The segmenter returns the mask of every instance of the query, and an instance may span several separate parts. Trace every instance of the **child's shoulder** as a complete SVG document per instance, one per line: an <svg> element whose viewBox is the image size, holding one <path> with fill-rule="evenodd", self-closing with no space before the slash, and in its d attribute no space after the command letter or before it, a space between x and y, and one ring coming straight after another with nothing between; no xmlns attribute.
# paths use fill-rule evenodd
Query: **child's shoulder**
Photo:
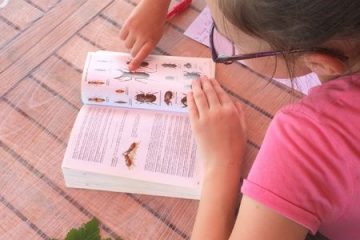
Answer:
<svg viewBox="0 0 360 240"><path fill-rule="evenodd" d="M317 87L311 89L308 96L306 96L298 102L284 107L280 110L278 114L283 114L300 115L305 116L319 123L324 124L333 121L359 122L360 118L359 114L360 110L360 74L356 74L347 76L332 80Z"/></svg>

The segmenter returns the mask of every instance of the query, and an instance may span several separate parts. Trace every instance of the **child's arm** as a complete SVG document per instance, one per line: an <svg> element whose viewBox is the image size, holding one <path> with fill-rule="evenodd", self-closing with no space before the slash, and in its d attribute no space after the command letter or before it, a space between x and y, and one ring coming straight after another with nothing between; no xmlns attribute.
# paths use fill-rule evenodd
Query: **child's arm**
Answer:
<svg viewBox="0 0 360 240"><path fill-rule="evenodd" d="M246 196L243 196L235 226L232 232L230 239L242 239L263 240L261 239L274 240L282 239L291 240L304 240L308 232L308 231L305 227L294 222L282 215L269 208Z"/></svg>
<svg viewBox="0 0 360 240"><path fill-rule="evenodd" d="M125 46L132 51L130 52L134 58L129 65L129 70L134 70L139 67L141 63L149 54L156 45L161 38L166 20L166 17L170 2L170 0L152 1L154 0L142 0L136 7L127 20L121 30L120 34L120 38L125 41Z"/></svg>
<svg viewBox="0 0 360 240"><path fill-rule="evenodd" d="M205 78L193 82L192 91L188 96L188 100L191 124L201 156L204 160L203 165L204 173L202 193L193 232L192 239L229 239L253 240L274 239L301 240L305 238L307 231L304 227L298 224L245 196L243 197L236 223L234 227L238 193L240 189L241 161L244 155L246 142L244 115L243 111L239 105L231 100L220 86L216 80L209 80Z"/></svg>
<svg viewBox="0 0 360 240"><path fill-rule="evenodd" d="M216 80L204 77L199 80L194 80L192 86L192 93L188 93L188 100L191 124L201 158L204 159L203 164L203 169L204 173L201 198L197 216L192 237L194 239L225 239L229 237L235 221L235 209L238 202L238 194L240 186L240 178L241 162L239 158L243 156L245 149L245 126L243 114L240 104L234 104L227 94L223 91ZM231 179L236 181L227 181Z"/></svg>

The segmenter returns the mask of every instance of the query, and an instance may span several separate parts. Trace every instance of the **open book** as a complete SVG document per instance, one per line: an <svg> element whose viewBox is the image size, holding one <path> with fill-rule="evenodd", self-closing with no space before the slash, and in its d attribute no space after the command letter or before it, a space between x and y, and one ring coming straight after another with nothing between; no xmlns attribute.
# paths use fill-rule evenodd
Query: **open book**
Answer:
<svg viewBox="0 0 360 240"><path fill-rule="evenodd" d="M131 58L128 54L100 51L88 53L83 74L81 96L84 104L79 112L72 130L62 165L66 186L71 187L114 191L196 199L200 198L200 188L201 170L196 155L196 146L191 131L190 124L187 114L187 106L186 95L191 86L191 81L201 75L214 77L215 67L211 59L162 56L149 56L135 72L128 72L127 63Z"/></svg>

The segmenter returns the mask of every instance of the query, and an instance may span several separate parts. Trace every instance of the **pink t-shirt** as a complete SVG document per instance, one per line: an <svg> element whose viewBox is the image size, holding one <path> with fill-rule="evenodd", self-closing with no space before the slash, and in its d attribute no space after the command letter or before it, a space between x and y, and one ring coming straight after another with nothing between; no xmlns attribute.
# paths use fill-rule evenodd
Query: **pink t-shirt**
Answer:
<svg viewBox="0 0 360 240"><path fill-rule="evenodd" d="M242 187L242 193L271 208L292 220L306 227L313 233L319 232L330 239L335 240L351 240L360 239L360 74L330 81L318 87L311 89L310 94L298 103L283 108L274 118L267 132L261 148L248 177Z"/></svg>

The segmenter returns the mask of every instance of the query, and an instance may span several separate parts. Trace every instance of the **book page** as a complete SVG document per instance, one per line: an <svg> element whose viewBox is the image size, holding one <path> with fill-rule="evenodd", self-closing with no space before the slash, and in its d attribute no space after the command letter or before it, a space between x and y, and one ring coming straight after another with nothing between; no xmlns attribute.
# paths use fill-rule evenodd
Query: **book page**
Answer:
<svg viewBox="0 0 360 240"><path fill-rule="evenodd" d="M209 36L210 36L211 29L213 22L209 8L205 7L203 10L193 22L186 30L184 34L190 38L210 48ZM310 89L321 84L320 81L315 73L311 73L306 75L299 77L293 79L293 83L291 83L290 79L278 79L274 78L274 80L289 87L293 88L302 93L307 95ZM223 47L229 45L229 41L225 38L219 38L217 45ZM242 65L242 61L239 61Z"/></svg>
<svg viewBox="0 0 360 240"><path fill-rule="evenodd" d="M140 180L157 182L165 184L173 184L179 186L199 186L199 164L196 160L196 146L191 131L190 123L186 114L144 110L85 105L81 110L74 125L63 162L63 168L76 169L83 171L113 175Z"/></svg>
<svg viewBox="0 0 360 240"><path fill-rule="evenodd" d="M208 47L210 46L209 38L213 22L210 10L207 6L203 10L194 21L186 30L184 33L184 35Z"/></svg>
<svg viewBox="0 0 360 240"><path fill-rule="evenodd" d="M163 110L168 111L183 112L187 112L187 103L186 94L191 88L191 83L193 79L197 79L202 75L206 75L213 78L215 74L215 66L211 59L203 58L195 58L163 56L150 56L140 65L142 66L133 73L128 70L127 64L131 59L130 54L100 51L93 53L89 53L84 70L82 82L82 100L84 104L101 105L147 109Z"/></svg>

